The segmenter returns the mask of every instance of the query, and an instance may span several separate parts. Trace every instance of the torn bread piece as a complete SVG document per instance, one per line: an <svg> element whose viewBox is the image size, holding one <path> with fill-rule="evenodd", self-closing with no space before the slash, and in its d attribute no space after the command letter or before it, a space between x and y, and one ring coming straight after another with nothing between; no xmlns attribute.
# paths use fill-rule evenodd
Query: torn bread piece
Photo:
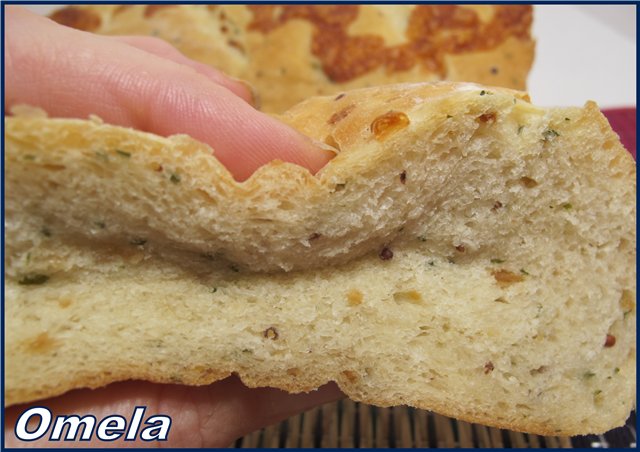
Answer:
<svg viewBox="0 0 640 452"><path fill-rule="evenodd" d="M278 162L268 164L243 183L236 183L206 146L182 135L166 138L89 120L51 119L31 113L5 118L6 238L5 297L6 339L5 401L10 405L131 378L188 384L207 384L236 372L248 386L272 386L295 392L311 390L332 380L352 399L383 406L406 404L473 422L540 434L569 435L603 432L624 423L635 401L635 301L636 291L635 164L593 102L582 108L543 109L533 106L522 93L470 84L439 83L384 86L307 100L280 117L298 130L339 150L339 154L315 176L294 165Z"/></svg>

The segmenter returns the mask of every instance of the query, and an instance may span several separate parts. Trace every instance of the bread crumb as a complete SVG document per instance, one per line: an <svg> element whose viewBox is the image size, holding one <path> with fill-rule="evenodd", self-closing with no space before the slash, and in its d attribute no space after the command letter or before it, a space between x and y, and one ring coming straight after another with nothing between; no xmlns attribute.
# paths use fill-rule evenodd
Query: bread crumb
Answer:
<svg viewBox="0 0 640 452"><path fill-rule="evenodd" d="M488 374L494 370L494 365L491 361L487 361L484 365L484 373L487 374Z"/></svg>
<svg viewBox="0 0 640 452"><path fill-rule="evenodd" d="M269 327L264 331L263 336L268 339L274 340L278 340L279 334L275 327Z"/></svg>

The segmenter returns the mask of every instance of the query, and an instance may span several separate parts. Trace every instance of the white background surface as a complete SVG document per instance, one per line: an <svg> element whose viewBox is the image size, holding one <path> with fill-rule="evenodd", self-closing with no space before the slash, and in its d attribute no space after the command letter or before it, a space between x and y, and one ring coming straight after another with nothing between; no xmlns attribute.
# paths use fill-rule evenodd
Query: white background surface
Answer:
<svg viewBox="0 0 640 452"><path fill-rule="evenodd" d="M542 106L565 105L581 105L588 100L595 100L602 107L636 106L636 5L534 5L533 35L537 42L534 64L528 80L528 89L534 103ZM53 9L54 5L25 5L30 9L45 14Z"/></svg>
<svg viewBox="0 0 640 452"><path fill-rule="evenodd" d="M557 105L580 105L587 100L596 100L601 107L636 106L636 5L535 5L533 34L537 42L534 64L528 80L528 88L534 103L546 106Z"/></svg>

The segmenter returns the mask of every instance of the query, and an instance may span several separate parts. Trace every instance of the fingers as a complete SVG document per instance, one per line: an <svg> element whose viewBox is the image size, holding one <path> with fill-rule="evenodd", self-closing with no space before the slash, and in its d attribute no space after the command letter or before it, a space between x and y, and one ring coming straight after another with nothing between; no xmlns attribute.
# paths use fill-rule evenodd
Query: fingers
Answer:
<svg viewBox="0 0 640 452"><path fill-rule="evenodd" d="M98 441L94 433L91 441L87 442L58 441L58 442L49 441L51 430L51 426L41 439L31 442L23 442L15 436L15 427L20 415L30 407L40 406L48 408L52 414L52 419L59 415L77 415L82 418L86 415L91 415L95 417L97 422L109 415L118 414L130 420L135 406L147 406L147 415L156 414L163 414L158 411L158 396L162 385L146 384L139 382L122 382L95 390L85 389L75 390L61 396L50 399L29 404L10 407L5 410L5 443L7 447L35 447L39 448L54 447L122 447L126 444L134 443L121 441L105 442ZM142 441L136 441L135 446L140 447L151 446L159 443L146 443ZM29 431L34 432L37 426L29 426Z"/></svg>
<svg viewBox="0 0 640 452"><path fill-rule="evenodd" d="M259 167L274 159L295 163L317 172L334 154L317 148L308 139L289 127L254 109L228 89L216 83L194 68L112 39L70 29L16 7L8 7L6 11L5 70L5 108L22 103L43 108L50 116L85 118L94 113L109 123L131 127L165 136L183 132L212 146L216 156L238 180L245 180Z"/></svg>
<svg viewBox="0 0 640 452"><path fill-rule="evenodd" d="M158 56L192 68L215 83L226 88L252 105L255 101L252 89L248 83L230 78L221 72L209 66L190 59L185 56L167 42L159 38L143 36L112 36L111 39L128 44L139 49Z"/></svg>
<svg viewBox="0 0 640 452"><path fill-rule="evenodd" d="M188 447L226 447L238 438L262 427L276 423L290 416L307 410L315 406L342 398L342 394L333 383L307 394L290 394L271 388L248 389L234 376L213 384L201 387L153 384L144 382L126 382L113 384L97 390L76 390L56 398L36 403L31 406L44 406L52 410L52 416L75 414L81 417L88 414L95 416L98 424L105 416L119 414L129 421L136 406L146 406L145 417L161 414L169 415L172 421L167 442L125 442L121 439L111 442L101 442L94 436L90 443L48 442L50 430L41 440L26 444L15 437L14 427L19 416L28 406L18 406L7 409L5 420L5 438L7 447L57 447L74 445L100 447L145 446Z"/></svg>
<svg viewBox="0 0 640 452"><path fill-rule="evenodd" d="M265 426L271 425L317 406L344 398L344 396L335 383L326 384L316 391L298 394L289 394L283 391L270 388L248 389L237 378L232 377L210 387L197 401L200 414L200 429L202 433L202 446L207 447L226 447L238 438ZM220 419L226 420L221 424Z"/></svg>

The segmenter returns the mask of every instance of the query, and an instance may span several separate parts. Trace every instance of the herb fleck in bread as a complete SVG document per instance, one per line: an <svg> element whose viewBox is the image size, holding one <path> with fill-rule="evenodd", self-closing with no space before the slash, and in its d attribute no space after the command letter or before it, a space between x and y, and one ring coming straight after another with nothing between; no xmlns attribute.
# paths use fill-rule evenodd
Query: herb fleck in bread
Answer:
<svg viewBox="0 0 640 452"><path fill-rule="evenodd" d="M311 96L335 94L345 90L391 83L446 80L475 82L524 90L533 59L535 45L531 35L532 5L74 5L54 12L51 17L62 24L101 34L157 36L172 44L190 58L218 68L230 75L247 81L255 87L265 111L278 113Z"/></svg>
<svg viewBox="0 0 640 452"><path fill-rule="evenodd" d="M294 165L275 162L262 168L246 182L237 184L204 145L182 136L166 138L91 121L47 118L32 113L6 118L6 401L8 405L52 396L76 387L94 387L129 378L203 385L235 372L250 386L270 385L292 391L307 391L333 379L353 399L380 405L409 404L466 420L541 434L567 435L602 432L625 422L635 398L635 165L593 102L582 108L540 109L517 92L468 84L443 83L386 86L305 101L280 117L304 133L337 148L340 154L315 176Z"/></svg>

